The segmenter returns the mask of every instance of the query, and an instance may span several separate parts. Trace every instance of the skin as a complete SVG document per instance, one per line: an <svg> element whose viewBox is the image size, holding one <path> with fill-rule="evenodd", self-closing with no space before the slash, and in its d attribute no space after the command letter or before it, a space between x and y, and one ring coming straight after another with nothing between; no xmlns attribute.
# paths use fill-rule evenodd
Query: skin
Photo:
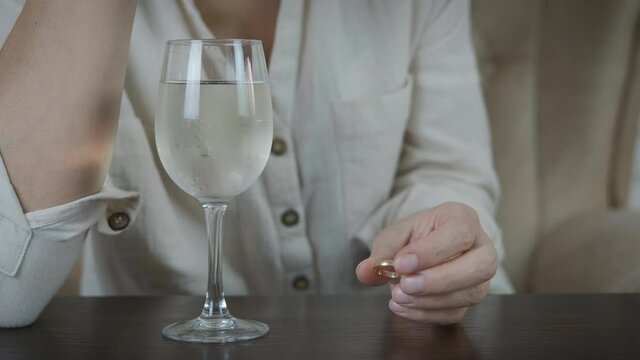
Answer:
<svg viewBox="0 0 640 360"><path fill-rule="evenodd" d="M136 3L130 0L98 0L86 1L64 0L32 0L26 2L23 10L0 52L0 150L10 178L24 211L29 212L65 203L98 192L104 183L109 165L123 88L131 29Z"/></svg>
<svg viewBox="0 0 640 360"><path fill-rule="evenodd" d="M471 207L458 203L446 203L434 208L422 211L408 218L398 221L383 229L374 241L371 256L359 264L356 270L357 277L364 285L377 286L389 283L389 279L377 275L374 268L377 261L385 259L394 259L396 271L402 276L399 282L390 283L392 298L389 303L389 309L399 316L418 321L443 325L455 323L461 320L469 307L483 301L489 291L489 281L496 274L498 263L497 253L493 244L481 227L477 214Z"/></svg>
<svg viewBox="0 0 640 360"><path fill-rule="evenodd" d="M13 186L25 213L60 205L96 193L102 188L109 168L124 82L131 30L136 6L136 0L97 0L87 1L65 0L28 0L23 10L0 52L0 151ZM219 37L261 38L268 60L272 47L279 0L217 0L213 1L197 1L204 18Z"/></svg>
<svg viewBox="0 0 640 360"><path fill-rule="evenodd" d="M281 0L195 0L194 2L200 13L204 21L217 38L230 38L257 39L262 41L266 59L269 62L274 40L277 17Z"/></svg>
<svg viewBox="0 0 640 360"><path fill-rule="evenodd" d="M109 167L124 81L131 29L136 4L136 0L96 0L88 1L66 0L29 0L0 53L0 150L12 183L25 212L46 208L72 201L100 191ZM480 225L477 215L473 209L463 204L446 203L394 223L381 231L374 243L371 257L358 265L356 272L359 280L365 285L378 286L388 283L388 279L378 276L373 268L377 260L395 259L397 271L404 276L399 283L390 283L392 298L388 307L399 316L428 323L449 324L461 320L469 306L482 302L487 293L489 281L496 272L498 260L494 246ZM269 60L274 39L279 0L195 0L205 22L218 37L262 39L266 55Z"/></svg>

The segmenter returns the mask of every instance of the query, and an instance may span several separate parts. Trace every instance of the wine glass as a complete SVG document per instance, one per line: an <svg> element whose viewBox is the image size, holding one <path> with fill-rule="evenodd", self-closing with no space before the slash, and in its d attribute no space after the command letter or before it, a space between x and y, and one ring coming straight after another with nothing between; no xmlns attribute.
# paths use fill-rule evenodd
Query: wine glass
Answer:
<svg viewBox="0 0 640 360"><path fill-rule="evenodd" d="M224 299L222 275L222 245L224 216L229 200L248 189L261 174L267 162L272 142L273 120L271 97L266 64L261 42L257 40L223 39L206 40L173 40L167 42L156 113L156 142L161 162L171 179L184 191L199 200L204 210L209 244L209 276L205 302L202 312L196 319L173 323L163 329L164 336L176 340L191 342L230 342L250 339L265 335L269 329L267 325L256 321L237 319L229 313Z"/></svg>

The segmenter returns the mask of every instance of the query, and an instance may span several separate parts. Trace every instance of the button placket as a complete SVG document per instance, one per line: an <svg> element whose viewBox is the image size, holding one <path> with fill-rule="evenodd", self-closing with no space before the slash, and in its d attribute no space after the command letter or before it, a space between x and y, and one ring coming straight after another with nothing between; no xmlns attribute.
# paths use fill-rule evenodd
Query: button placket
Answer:
<svg viewBox="0 0 640 360"><path fill-rule="evenodd" d="M291 227L297 225L299 222L299 217L298 213L294 210L290 209L286 211L281 215L281 223L287 227Z"/></svg>
<svg viewBox="0 0 640 360"><path fill-rule="evenodd" d="M280 156L284 155L287 151L287 144L285 140L284 140L280 137L275 137L273 140L272 144L271 153L277 156Z"/></svg>
<svg viewBox="0 0 640 360"><path fill-rule="evenodd" d="M310 281L308 277L304 275L299 275L294 278L292 282L292 285L295 290L301 291L305 291L309 289L311 284L310 285Z"/></svg>
<svg viewBox="0 0 640 360"><path fill-rule="evenodd" d="M274 125L274 140L272 148L272 155L265 170L264 177L274 215L276 216L277 226L280 236L282 266L286 280L285 288L292 292L299 292L302 286L308 293L313 287L313 258L311 245L306 233L304 217L304 210L294 149L290 146L291 142L289 129L283 128L277 120ZM301 280L300 276L304 276L306 280Z"/></svg>
<svg viewBox="0 0 640 360"><path fill-rule="evenodd" d="M275 42L271 58L273 66L270 67L270 81L274 115L274 137L283 141L275 145L274 153L271 157L263 175L278 230L280 235L281 257L284 278L289 278L302 273L313 276L313 257L311 245L306 235L300 182L290 128L293 121L297 95L296 90L301 47L302 45L305 2L294 0L282 0L275 37L280 40ZM289 209L296 209L298 216L297 224L289 227L280 223L280 215ZM284 285L286 289L291 289L289 280Z"/></svg>

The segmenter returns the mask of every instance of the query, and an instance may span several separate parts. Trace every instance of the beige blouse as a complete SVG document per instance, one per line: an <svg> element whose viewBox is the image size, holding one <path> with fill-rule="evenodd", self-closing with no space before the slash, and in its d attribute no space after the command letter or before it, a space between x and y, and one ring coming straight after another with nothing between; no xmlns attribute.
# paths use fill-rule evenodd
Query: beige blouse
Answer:
<svg viewBox="0 0 640 360"><path fill-rule="evenodd" d="M388 292L387 288L368 289L358 283L354 271L356 264L368 255L371 242L381 229L395 220L446 201L460 201L474 207L503 258L500 232L493 217L499 185L493 168L489 130L470 39L469 1L405 0L314 1L281 0L270 67L274 112L274 136L277 144L258 183L231 203L226 221L224 251L224 285L227 294L339 293ZM135 19L119 127L109 177L100 193L49 209L24 214L0 158L0 326L13 326L32 322L63 282L78 256L82 256L81 293L85 295L164 294L175 293L204 294L207 278L207 248L203 215L197 202L174 185L160 165L154 141L154 111L165 40L179 38L214 38L191 0L140 1ZM21 1L0 1L0 39L3 43L21 8ZM512 291L506 275L501 269L491 285L494 292Z"/></svg>

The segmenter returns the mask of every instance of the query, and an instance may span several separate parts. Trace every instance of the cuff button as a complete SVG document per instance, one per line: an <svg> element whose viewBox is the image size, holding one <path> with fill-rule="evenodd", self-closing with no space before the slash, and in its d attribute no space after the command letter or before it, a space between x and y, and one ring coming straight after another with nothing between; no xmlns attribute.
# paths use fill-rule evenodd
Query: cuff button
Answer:
<svg viewBox="0 0 640 360"><path fill-rule="evenodd" d="M108 219L108 224L110 228L114 231L119 231L124 229L128 226L130 222L130 218L128 214L124 212L119 212L112 214Z"/></svg>

